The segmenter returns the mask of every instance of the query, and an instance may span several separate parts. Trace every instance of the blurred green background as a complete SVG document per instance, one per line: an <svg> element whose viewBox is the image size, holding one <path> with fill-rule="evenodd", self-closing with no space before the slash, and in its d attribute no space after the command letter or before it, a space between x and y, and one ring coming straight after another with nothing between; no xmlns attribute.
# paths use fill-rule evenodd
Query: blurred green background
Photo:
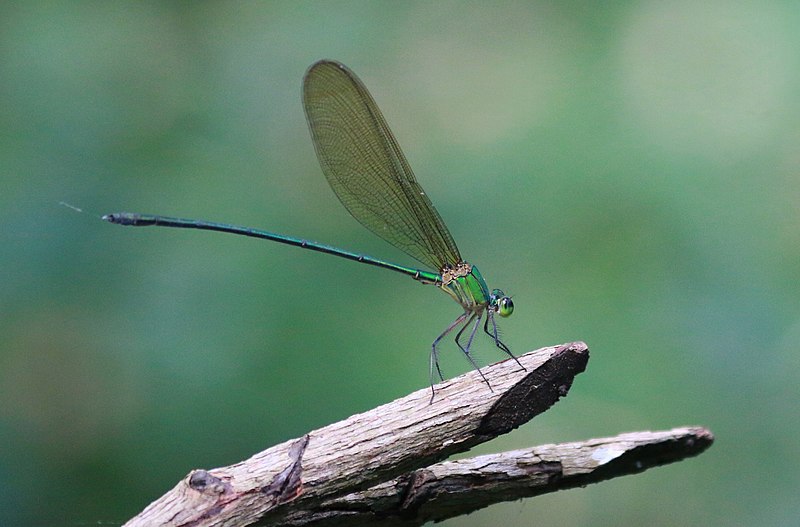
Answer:
<svg viewBox="0 0 800 527"><path fill-rule="evenodd" d="M124 210L226 221L301 236L409 264L414 262L361 227L336 200L317 165L299 99L303 71L318 58L337 58L356 71L374 95L422 183L469 261L478 264L490 285L514 294L516 312L502 324L505 340L517 353L573 340L587 341L593 357L565 400L523 428L479 448L479 453L680 425L708 425L718 442L696 459L578 490L492 507L446 525L795 525L800 514L800 434L797 343L800 333L800 9L796 2L574 2L520 3L338 2L108 2L2 3L0 18L0 504L1 525L84 525L125 521L195 468L228 465L276 443L426 387L429 343L460 311L447 296L396 274L281 245L210 233L157 229L126 229L99 221L99 214ZM449 377L470 369L449 343L442 364ZM477 352L482 365L504 358L483 338ZM62 200L88 212L81 214L59 205Z"/></svg>

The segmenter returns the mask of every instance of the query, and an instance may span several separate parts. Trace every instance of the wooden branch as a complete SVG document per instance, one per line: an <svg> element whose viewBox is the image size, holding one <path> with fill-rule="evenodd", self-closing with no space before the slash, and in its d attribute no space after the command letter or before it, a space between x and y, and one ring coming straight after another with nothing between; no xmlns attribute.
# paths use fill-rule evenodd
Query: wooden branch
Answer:
<svg viewBox="0 0 800 527"><path fill-rule="evenodd" d="M260 521L264 524L279 524L296 511L317 509L330 500L363 490L432 464L510 431L546 410L568 391L575 375L585 370L589 349L580 342L536 350L518 358L526 371L522 371L515 361L507 360L484 368L483 372L492 387L491 392L476 371L470 372L436 386L436 399L430 404L430 390L423 389L390 403L312 432L302 438L277 445L237 464L208 471L194 471L125 525L216 526L248 525Z"/></svg>
<svg viewBox="0 0 800 527"><path fill-rule="evenodd" d="M495 503L515 500L594 483L615 477L641 472L653 467L678 461L699 454L712 444L714 438L709 430L697 428L680 428L659 432L637 432L573 443L553 444L454 461L442 462L360 492L326 502L316 509L293 511L283 522L270 524L285 527L300 527L312 524L316 527L362 526L403 527L418 526L430 521L439 521L469 513Z"/></svg>

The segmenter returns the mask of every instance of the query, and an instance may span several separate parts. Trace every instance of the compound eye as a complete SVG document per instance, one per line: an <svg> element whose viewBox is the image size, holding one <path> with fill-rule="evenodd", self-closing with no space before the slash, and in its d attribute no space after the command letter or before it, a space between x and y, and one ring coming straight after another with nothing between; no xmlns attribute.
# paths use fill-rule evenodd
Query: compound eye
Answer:
<svg viewBox="0 0 800 527"><path fill-rule="evenodd" d="M502 317L506 317L510 316L513 312L514 308L513 302L511 298L506 296L499 299L498 306L498 314Z"/></svg>

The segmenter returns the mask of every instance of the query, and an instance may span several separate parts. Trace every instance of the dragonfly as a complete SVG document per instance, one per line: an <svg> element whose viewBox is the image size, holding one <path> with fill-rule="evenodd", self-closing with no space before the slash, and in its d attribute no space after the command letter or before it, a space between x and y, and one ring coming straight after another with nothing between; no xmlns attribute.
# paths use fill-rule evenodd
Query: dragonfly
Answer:
<svg viewBox="0 0 800 527"><path fill-rule="evenodd" d="M509 317L514 309L512 298L499 289L490 290L477 267L463 259L446 225L416 178L378 106L360 79L346 65L330 60L320 60L307 69L303 82L303 105L314 148L323 172L331 188L349 213L366 228L424 265L427 269L406 266L313 241L252 228L208 221L125 212L106 214L101 218L113 224L128 226L155 226L216 231L269 240L324 253L404 274L421 283L436 286L455 300L464 311L431 343L429 371L432 403L435 393L435 379L445 380L439 364L439 347L442 340L455 331L454 341L491 391L491 386L471 353L473 341L480 327L504 353L525 369L506 344L501 341L496 316Z"/></svg>

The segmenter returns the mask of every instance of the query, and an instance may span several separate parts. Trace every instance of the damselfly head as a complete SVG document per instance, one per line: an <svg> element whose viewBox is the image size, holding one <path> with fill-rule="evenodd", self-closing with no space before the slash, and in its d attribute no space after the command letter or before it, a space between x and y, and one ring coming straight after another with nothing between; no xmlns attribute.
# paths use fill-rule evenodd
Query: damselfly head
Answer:
<svg viewBox="0 0 800 527"><path fill-rule="evenodd" d="M495 311L502 317L508 317L513 313L514 307L511 297L504 294L502 290L494 289L491 295L491 304Z"/></svg>

